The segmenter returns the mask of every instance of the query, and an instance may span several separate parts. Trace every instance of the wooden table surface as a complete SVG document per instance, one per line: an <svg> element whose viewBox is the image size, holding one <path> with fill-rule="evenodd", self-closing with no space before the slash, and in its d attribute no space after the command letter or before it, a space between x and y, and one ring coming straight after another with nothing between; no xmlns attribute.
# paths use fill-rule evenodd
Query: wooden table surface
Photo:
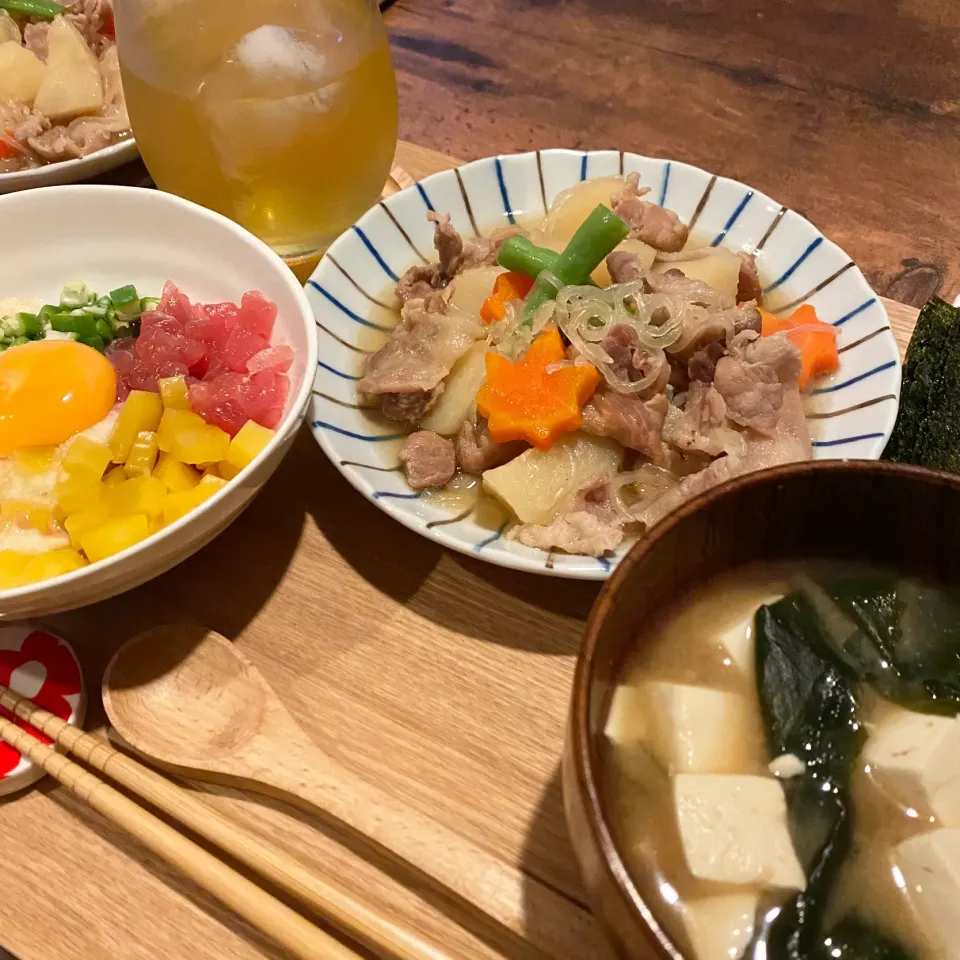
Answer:
<svg viewBox="0 0 960 960"><path fill-rule="evenodd" d="M957 143L960 74L950 68L955 31L946 30L947 3L929 0L818 0L805 4L711 0L401 0L387 13L398 70L404 135L466 158L533 146L619 147L681 158L750 182L805 213L860 261L879 291L911 302L960 290L960 226L940 212L958 210ZM309 733L344 764L565 895L583 924L590 925L563 819L557 767L575 652L597 585L512 573L451 553L396 524L349 487L305 430L264 491L227 531L195 557L137 591L49 621L75 643L94 692L110 655L133 633L162 621L192 619L237 641ZM47 783L0 804L0 836L6 879L0 906L0 943L24 960L281 957L277 949L63 791ZM205 786L209 801L461 958L534 957L530 946L428 890L311 818L268 801ZM450 158L401 146L397 160L416 178L451 163ZM901 347L907 340L915 311L889 304ZM94 693L88 727L104 722ZM133 167L116 176L129 182L143 174ZM603 55L586 59L588 45Z"/></svg>

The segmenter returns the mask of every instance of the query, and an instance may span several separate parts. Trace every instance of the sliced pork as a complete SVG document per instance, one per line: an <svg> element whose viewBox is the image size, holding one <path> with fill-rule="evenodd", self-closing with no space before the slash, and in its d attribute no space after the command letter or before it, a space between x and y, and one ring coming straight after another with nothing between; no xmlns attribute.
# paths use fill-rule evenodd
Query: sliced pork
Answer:
<svg viewBox="0 0 960 960"><path fill-rule="evenodd" d="M409 486L414 490L445 486L454 476L456 469L456 460L453 442L431 431L418 431L411 434L405 442L399 454Z"/></svg>
<svg viewBox="0 0 960 960"><path fill-rule="evenodd" d="M777 428L786 387L796 388L800 371L799 353L783 333L761 339L751 339L755 334L747 333L738 335L731 347L731 353L717 361L714 383L716 389L726 403L727 415L734 423L769 435Z"/></svg>
<svg viewBox="0 0 960 960"><path fill-rule="evenodd" d="M465 270L484 265L495 264L499 247L506 238L522 231L519 227L511 226L495 231L488 237L480 236L464 240L453 226L449 214L439 215L430 210L426 216L434 223L434 246L438 255L438 263L416 265L407 270L400 279L396 288L396 296L403 303L413 299L427 299L433 293L446 287L455 276Z"/></svg>
<svg viewBox="0 0 960 960"><path fill-rule="evenodd" d="M750 301L762 303L762 289L754 255L742 251L738 253L741 262L738 281L737 302L742 303Z"/></svg>
<svg viewBox="0 0 960 960"><path fill-rule="evenodd" d="M467 473L480 474L487 470L504 464L518 456L529 446L523 441L515 441L499 444L490 438L485 419L476 422L464 421L456 440L456 454L459 465Z"/></svg>
<svg viewBox="0 0 960 960"><path fill-rule="evenodd" d="M614 283L624 283L647 277L647 271L636 255L627 251L619 251L615 250L607 256L606 263L609 274Z"/></svg>
<svg viewBox="0 0 960 960"><path fill-rule="evenodd" d="M687 500L734 477L786 463L796 462L810 459L812 449L799 390L792 388L785 391L778 428L775 434L769 437L754 433L745 433L745 447L743 453L719 457L702 470L684 478L676 485L658 497L641 503L634 513L636 520L649 528Z"/></svg>
<svg viewBox="0 0 960 960"><path fill-rule="evenodd" d="M569 508L548 525L521 524L510 529L506 536L528 546L546 550L555 549L578 555L601 556L614 549L622 542L624 521L610 500L608 491L609 477L604 476L598 478L578 491Z"/></svg>
<svg viewBox="0 0 960 960"><path fill-rule="evenodd" d="M583 409L583 430L594 435L613 438L629 449L635 450L655 464L660 464L664 458L660 432L669 406L666 396L659 394L646 402L637 395L619 393L602 382Z"/></svg>
<svg viewBox="0 0 960 960"><path fill-rule="evenodd" d="M650 191L645 188L639 188L639 173L627 174L627 182L625 188L611 198L612 210L631 227L630 237L638 239L659 250L666 252L675 252L683 249L688 237L688 230L673 211L660 207L641 198Z"/></svg>
<svg viewBox="0 0 960 960"><path fill-rule="evenodd" d="M743 451L743 438L727 419L727 408L723 397L712 384L695 382L690 385L683 407L671 405L664 420L662 431L663 441L684 453L699 452L714 456L732 452L738 453Z"/></svg>
<svg viewBox="0 0 960 960"><path fill-rule="evenodd" d="M670 377L670 367L663 360L641 344L636 330L628 324L617 324L611 328L608 334L601 343L601 347L610 358L611 370L616 379L635 383L659 372L657 379L636 395L646 399L662 391Z"/></svg>
<svg viewBox="0 0 960 960"><path fill-rule="evenodd" d="M687 364L687 374L690 381L699 381L705 383L711 383L714 378L717 363L725 353L724 344L715 341L705 345L700 349L694 352Z"/></svg>
<svg viewBox="0 0 960 960"><path fill-rule="evenodd" d="M381 349L367 359L364 374L357 386L362 394L381 397L384 415L399 421L416 424L436 398L437 390L457 359L467 351L480 332L478 320L459 314L429 313L425 300L417 299L406 303L401 310L401 320Z"/></svg>

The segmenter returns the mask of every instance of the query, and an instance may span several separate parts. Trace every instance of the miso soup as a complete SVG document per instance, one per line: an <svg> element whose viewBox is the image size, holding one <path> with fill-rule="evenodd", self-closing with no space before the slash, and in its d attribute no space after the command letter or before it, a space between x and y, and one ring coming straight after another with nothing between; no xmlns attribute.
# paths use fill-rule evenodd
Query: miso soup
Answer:
<svg viewBox="0 0 960 960"><path fill-rule="evenodd" d="M630 877L681 951L694 960L960 960L960 593L880 571L824 564L778 570L752 568L718 579L684 598L641 637L611 697L600 756L605 809Z"/></svg>

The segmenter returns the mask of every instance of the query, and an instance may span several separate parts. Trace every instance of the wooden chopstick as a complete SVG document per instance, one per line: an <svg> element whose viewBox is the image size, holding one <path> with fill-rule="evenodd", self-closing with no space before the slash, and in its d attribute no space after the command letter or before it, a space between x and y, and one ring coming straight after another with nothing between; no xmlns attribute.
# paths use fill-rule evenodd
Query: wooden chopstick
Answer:
<svg viewBox="0 0 960 960"><path fill-rule="evenodd" d="M64 721L0 684L0 705L56 741L58 745L217 846L316 911L349 936L389 960L450 960L446 955L310 872L291 856L226 819L181 788L121 752ZM125 828L171 864L300 957L329 957L333 960L356 960L356 954L142 808L102 781L10 722L0 717L0 737L84 799L98 811Z"/></svg>

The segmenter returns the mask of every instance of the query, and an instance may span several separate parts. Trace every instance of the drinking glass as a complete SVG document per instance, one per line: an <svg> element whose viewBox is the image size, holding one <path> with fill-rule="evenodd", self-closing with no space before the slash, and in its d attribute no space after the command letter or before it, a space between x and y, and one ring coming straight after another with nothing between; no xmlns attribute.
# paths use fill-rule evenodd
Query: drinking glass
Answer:
<svg viewBox="0 0 960 960"><path fill-rule="evenodd" d="M385 29L375 0L117 0L115 16L124 87L134 133L146 166L159 187L226 215L253 232L291 263L318 255L377 199L389 171L397 136L397 92Z"/></svg>

